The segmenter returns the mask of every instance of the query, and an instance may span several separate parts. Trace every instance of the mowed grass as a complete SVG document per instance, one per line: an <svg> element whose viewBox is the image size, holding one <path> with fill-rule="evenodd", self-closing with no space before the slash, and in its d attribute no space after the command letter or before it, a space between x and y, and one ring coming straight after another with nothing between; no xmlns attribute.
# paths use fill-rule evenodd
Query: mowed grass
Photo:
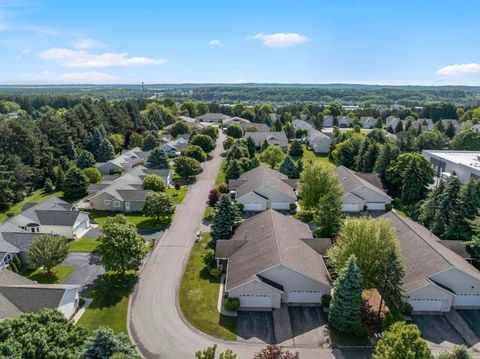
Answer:
<svg viewBox="0 0 480 359"><path fill-rule="evenodd" d="M124 213L120 212L104 211L91 211L89 212L91 220L92 218L95 222L101 226L103 226L109 217L114 217L114 216L123 214L127 218L129 222L136 226L137 229L152 230L161 230L166 228L170 225L172 218L170 217L166 217L157 222L154 218L147 217L141 213Z"/></svg>
<svg viewBox="0 0 480 359"><path fill-rule="evenodd" d="M185 197L188 191L188 188L184 186L182 186L178 192L175 188L168 188L166 191L166 192L169 196L174 204L177 205L181 203Z"/></svg>
<svg viewBox="0 0 480 359"><path fill-rule="evenodd" d="M332 170L336 167L334 163L328 158L328 155L321 155L315 154L315 152L311 150L310 151L304 143L302 146L304 151L303 156L299 157L294 157L295 160L302 159L304 167L304 168L310 164L318 163Z"/></svg>
<svg viewBox="0 0 480 359"><path fill-rule="evenodd" d="M225 170L226 163L226 159L223 159L220 169L216 178L215 185L215 187L219 188L218 187L219 185L226 182L225 174L224 170Z"/></svg>
<svg viewBox="0 0 480 359"><path fill-rule="evenodd" d="M79 325L83 326L92 332L102 326L110 327L116 333L124 333L128 336L127 325L127 318L129 297L134 287L137 280L137 273L129 273L125 275L119 274L106 273L97 281L87 296L93 298L92 302L78 322Z"/></svg>
<svg viewBox="0 0 480 359"><path fill-rule="evenodd" d="M19 214L22 208L26 203L30 202L37 203L43 200L54 196L59 197L63 197L63 192L59 191L58 192L46 193L41 189L34 191L22 201L18 202L12 206L6 211L0 212L0 223L4 221L8 218L7 213L11 212L15 215Z"/></svg>
<svg viewBox="0 0 480 359"><path fill-rule="evenodd" d="M28 274L28 278L39 283L44 284L61 284L73 271L75 267L68 265L59 265L51 268L51 274L46 273L43 269L38 269Z"/></svg>
<svg viewBox="0 0 480 359"><path fill-rule="evenodd" d="M97 239L93 238L80 238L69 243L69 252L94 252L100 243Z"/></svg>
<svg viewBox="0 0 480 359"><path fill-rule="evenodd" d="M220 279L210 276L208 269L203 261L203 256L211 250L208 246L211 238L209 233L202 233L201 240L195 243L192 249L181 283L179 297L181 309L186 319L196 328L205 333L220 339L233 341L236 340L236 332L237 318L223 316L217 310L217 304L220 287Z"/></svg>

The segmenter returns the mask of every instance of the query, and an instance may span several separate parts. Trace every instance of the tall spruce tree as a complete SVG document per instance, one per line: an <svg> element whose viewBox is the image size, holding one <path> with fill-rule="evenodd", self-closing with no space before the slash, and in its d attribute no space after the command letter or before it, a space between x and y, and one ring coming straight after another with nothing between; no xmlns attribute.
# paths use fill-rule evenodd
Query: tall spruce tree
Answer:
<svg viewBox="0 0 480 359"><path fill-rule="evenodd" d="M77 156L77 149L71 137L69 137L67 142L66 153L68 159L72 160L76 160Z"/></svg>
<svg viewBox="0 0 480 359"><path fill-rule="evenodd" d="M212 221L211 231L213 240L226 239L230 239L232 236L235 228L237 227L241 220L240 212L238 206L231 200L230 196L226 194L222 194L215 207L216 211Z"/></svg>
<svg viewBox="0 0 480 359"><path fill-rule="evenodd" d="M279 169L281 173L285 174L290 179L295 177L296 173L296 168L295 163L291 157L290 156L286 156L281 164Z"/></svg>
<svg viewBox="0 0 480 359"><path fill-rule="evenodd" d="M474 218L480 208L480 180L472 179L466 184L461 187L459 194L452 213L450 215L450 222L447 226L444 236L445 239L453 239L470 240L472 236L471 222Z"/></svg>
<svg viewBox="0 0 480 359"><path fill-rule="evenodd" d="M168 157L167 153L159 147L155 147L150 153L148 157L146 166L151 169L167 169L169 168Z"/></svg>
<svg viewBox="0 0 480 359"><path fill-rule="evenodd" d="M94 157L93 154L86 150L80 150L77 155L75 161L77 165L80 169L84 169L90 167L95 167L96 162Z"/></svg>
<svg viewBox="0 0 480 359"><path fill-rule="evenodd" d="M73 199L77 199L83 197L87 195L87 188L89 184L88 178L77 166L73 166L67 171L63 185L63 190L65 198Z"/></svg>
<svg viewBox="0 0 480 359"><path fill-rule="evenodd" d="M461 188L461 184L457 177L454 173L446 180L445 188L442 192L439 197L438 205L436 209L434 223L432 227L432 231L437 235L443 236L446 228L451 225L458 196Z"/></svg>
<svg viewBox="0 0 480 359"><path fill-rule="evenodd" d="M419 221L427 227L432 230L433 225L435 220L436 212L440 196L444 189L444 183L442 180L435 188L432 192L430 192L426 199L422 204L420 212Z"/></svg>
<svg viewBox="0 0 480 359"><path fill-rule="evenodd" d="M418 161L412 161L405 167L405 174L401 189L401 199L404 204L414 204L420 201L424 197L425 193L424 181Z"/></svg>
<svg viewBox="0 0 480 359"><path fill-rule="evenodd" d="M397 146L388 142L381 147L376 161L373 170L378 173L384 176L386 170L392 161L396 159L400 152Z"/></svg>
<svg viewBox="0 0 480 359"><path fill-rule="evenodd" d="M247 137L246 142L246 146L248 150L249 156L250 158L254 158L255 156L255 144L254 140L250 137Z"/></svg>
<svg viewBox="0 0 480 359"><path fill-rule="evenodd" d="M394 130L395 133L399 133L404 131L403 122L401 121L399 121Z"/></svg>
<svg viewBox="0 0 480 359"><path fill-rule="evenodd" d="M362 303L362 277L356 262L355 256L351 255L347 262L345 267L341 270L334 284L334 294L332 299L328 316L329 323L336 329L343 332L351 332L360 322L360 318Z"/></svg>
<svg viewBox="0 0 480 359"><path fill-rule="evenodd" d="M157 135L152 133L149 133L145 138L143 142L142 150L144 151L148 151L152 150L156 147L160 145L160 141Z"/></svg>
<svg viewBox="0 0 480 359"><path fill-rule="evenodd" d="M388 252L385 261L382 262L381 266L379 282L377 289L381 297L381 302L380 302L378 315L380 319L383 301L385 302L391 313L401 313L403 306L403 295L401 286L405 272L400 251L398 247L393 247L388 249Z"/></svg>
<svg viewBox="0 0 480 359"><path fill-rule="evenodd" d="M339 233L343 219L341 196L343 192L340 186L334 186L326 193L320 197L318 207L314 216L314 222L315 226L314 235L321 238L328 238L333 237Z"/></svg>
<svg viewBox="0 0 480 359"><path fill-rule="evenodd" d="M99 162L106 162L114 158L115 154L114 148L113 146L107 138L103 138L96 152L95 153L95 159Z"/></svg>

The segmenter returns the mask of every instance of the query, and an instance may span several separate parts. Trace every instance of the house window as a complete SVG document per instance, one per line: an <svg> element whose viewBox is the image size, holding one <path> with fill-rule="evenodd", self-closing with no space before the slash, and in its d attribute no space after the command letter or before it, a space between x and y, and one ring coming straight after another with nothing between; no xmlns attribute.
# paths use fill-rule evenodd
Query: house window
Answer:
<svg viewBox="0 0 480 359"><path fill-rule="evenodd" d="M120 201L115 201L113 202L114 206L114 207L119 208L120 206Z"/></svg>
<svg viewBox="0 0 480 359"><path fill-rule="evenodd" d="M104 204L107 206L109 206L111 201L109 200L104 200Z"/></svg>

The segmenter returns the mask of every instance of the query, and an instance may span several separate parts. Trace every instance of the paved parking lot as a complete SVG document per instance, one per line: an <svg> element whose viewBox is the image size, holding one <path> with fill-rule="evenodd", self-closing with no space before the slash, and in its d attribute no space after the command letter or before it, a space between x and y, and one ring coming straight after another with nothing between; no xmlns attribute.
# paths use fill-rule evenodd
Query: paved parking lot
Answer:
<svg viewBox="0 0 480 359"><path fill-rule="evenodd" d="M330 342L326 327L326 321L321 307L306 307L298 306L300 307L291 306L289 309L290 318L294 340L296 346L311 346L315 347L322 346Z"/></svg>
<svg viewBox="0 0 480 359"><path fill-rule="evenodd" d="M411 317L416 324L417 324L421 331L424 338L433 346L452 347L456 344L461 344L465 345L465 341L459 333L455 329L448 320L448 319L441 315L415 315Z"/></svg>
<svg viewBox="0 0 480 359"><path fill-rule="evenodd" d="M272 312L268 311L269 312L238 311L237 328L237 336L241 339L253 342L273 343L275 342Z"/></svg>

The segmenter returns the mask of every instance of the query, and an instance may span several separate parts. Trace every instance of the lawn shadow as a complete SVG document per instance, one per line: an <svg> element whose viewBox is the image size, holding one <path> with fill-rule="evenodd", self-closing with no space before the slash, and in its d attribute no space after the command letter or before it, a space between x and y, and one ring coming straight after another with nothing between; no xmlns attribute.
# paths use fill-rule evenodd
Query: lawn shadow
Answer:
<svg viewBox="0 0 480 359"><path fill-rule="evenodd" d="M200 272L199 274L200 278L204 280L208 280L211 283L220 283L220 279L222 278L216 276L212 276L210 273L208 266L204 266Z"/></svg>
<svg viewBox="0 0 480 359"><path fill-rule="evenodd" d="M169 227L172 221L172 216L166 216L168 217L163 217L158 221L154 218L148 218L142 221L137 223L136 228L139 229L148 229L163 230Z"/></svg>
<svg viewBox="0 0 480 359"><path fill-rule="evenodd" d="M32 281L35 281L41 284L56 284L59 279L55 272L48 273L44 271L41 271L37 273L33 273L28 276Z"/></svg>
<svg viewBox="0 0 480 359"><path fill-rule="evenodd" d="M119 274L115 273L106 273L97 279L92 287L89 291L88 296L94 298L94 301L89 305L93 308L99 308L112 307L119 303L124 298L130 295L138 279L136 273Z"/></svg>

